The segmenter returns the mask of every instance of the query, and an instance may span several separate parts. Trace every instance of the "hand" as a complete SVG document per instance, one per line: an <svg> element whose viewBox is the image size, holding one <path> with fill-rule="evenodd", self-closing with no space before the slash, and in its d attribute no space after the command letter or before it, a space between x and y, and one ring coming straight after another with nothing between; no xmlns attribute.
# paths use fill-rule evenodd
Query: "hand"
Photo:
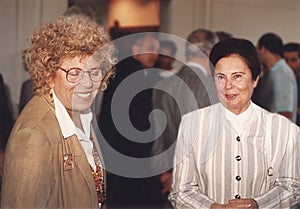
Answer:
<svg viewBox="0 0 300 209"><path fill-rule="evenodd" d="M160 180L163 185L164 188L162 189L161 194L164 195L170 192L171 187L171 183L172 175L171 173L167 171L167 172L162 173L160 176Z"/></svg>
<svg viewBox="0 0 300 209"><path fill-rule="evenodd" d="M228 208L229 204L219 204L215 203L211 205L210 208L211 209L224 209Z"/></svg>
<svg viewBox="0 0 300 209"><path fill-rule="evenodd" d="M258 206L255 200L253 199L248 199L244 198L246 199L235 199L229 200L229 203L227 204L219 204L215 203L211 205L210 209L243 209L247 208L252 209L258 209Z"/></svg>
<svg viewBox="0 0 300 209"><path fill-rule="evenodd" d="M233 199L229 200L229 202L230 208L239 209L249 208L252 209L258 209L258 207L257 203L254 199L250 198L243 198L241 199Z"/></svg>

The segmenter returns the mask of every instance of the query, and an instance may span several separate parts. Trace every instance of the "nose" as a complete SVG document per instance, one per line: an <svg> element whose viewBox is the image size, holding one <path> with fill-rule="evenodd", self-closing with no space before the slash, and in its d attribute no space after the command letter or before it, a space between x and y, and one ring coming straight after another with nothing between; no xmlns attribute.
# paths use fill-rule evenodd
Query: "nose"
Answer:
<svg viewBox="0 0 300 209"><path fill-rule="evenodd" d="M86 71L84 72L83 73L82 77L79 81L80 85L84 87L90 88L93 87L93 83L91 79L90 74L90 73Z"/></svg>
<svg viewBox="0 0 300 209"><path fill-rule="evenodd" d="M228 89L232 88L233 84L232 86L232 80L230 79L226 79L225 84L225 88Z"/></svg>

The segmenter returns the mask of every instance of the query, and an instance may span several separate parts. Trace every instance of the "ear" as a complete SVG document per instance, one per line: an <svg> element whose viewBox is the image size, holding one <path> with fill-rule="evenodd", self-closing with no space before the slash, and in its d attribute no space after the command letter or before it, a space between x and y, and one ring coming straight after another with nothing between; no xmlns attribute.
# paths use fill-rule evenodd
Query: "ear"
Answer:
<svg viewBox="0 0 300 209"><path fill-rule="evenodd" d="M257 86L260 76L256 76L258 77L253 81L253 87L255 88Z"/></svg>
<svg viewBox="0 0 300 209"><path fill-rule="evenodd" d="M265 47L264 46L260 49L262 51L260 52L264 54L270 51Z"/></svg>

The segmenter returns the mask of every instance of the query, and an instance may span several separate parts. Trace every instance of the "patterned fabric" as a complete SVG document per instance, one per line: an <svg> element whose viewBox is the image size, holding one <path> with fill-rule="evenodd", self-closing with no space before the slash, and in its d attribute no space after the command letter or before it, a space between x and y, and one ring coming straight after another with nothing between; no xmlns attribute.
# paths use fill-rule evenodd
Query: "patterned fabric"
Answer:
<svg viewBox="0 0 300 209"><path fill-rule="evenodd" d="M98 153L96 147L95 142L93 139L93 137L91 137L91 141L93 142L93 148L92 155L93 155L96 166L96 170L93 169L91 165L90 166L92 173L93 177L94 177L97 194L98 202L99 203L103 204L105 202L106 196L106 192L104 180L104 175L103 164L102 164Z"/></svg>
<svg viewBox="0 0 300 209"><path fill-rule="evenodd" d="M248 110L236 117L235 125L232 124L232 115L228 115L224 107L220 103L215 105L195 111L184 116L181 123L178 136L174 161L172 190L169 198L176 208L210 208L211 204L215 203L226 204L230 199L239 198L254 198L260 208L289 208L298 203L299 205L300 198L299 139L300 141L299 127L294 124L284 117L277 114L272 114L252 103Z"/></svg>

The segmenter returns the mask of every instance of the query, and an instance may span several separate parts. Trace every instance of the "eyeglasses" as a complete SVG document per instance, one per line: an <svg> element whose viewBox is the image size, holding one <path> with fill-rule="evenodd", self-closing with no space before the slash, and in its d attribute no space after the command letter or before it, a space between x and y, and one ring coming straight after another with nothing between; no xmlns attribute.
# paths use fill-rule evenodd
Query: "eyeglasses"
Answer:
<svg viewBox="0 0 300 209"><path fill-rule="evenodd" d="M60 69L66 73L66 77L67 81L71 83L75 83L82 79L84 75L84 73L88 73L91 80L95 82L98 82L102 80L104 76L103 75L105 74L104 69L100 68L93 68L89 70L85 71L80 68L71 68L68 70L62 69L64 68L59 67L59 69Z"/></svg>

